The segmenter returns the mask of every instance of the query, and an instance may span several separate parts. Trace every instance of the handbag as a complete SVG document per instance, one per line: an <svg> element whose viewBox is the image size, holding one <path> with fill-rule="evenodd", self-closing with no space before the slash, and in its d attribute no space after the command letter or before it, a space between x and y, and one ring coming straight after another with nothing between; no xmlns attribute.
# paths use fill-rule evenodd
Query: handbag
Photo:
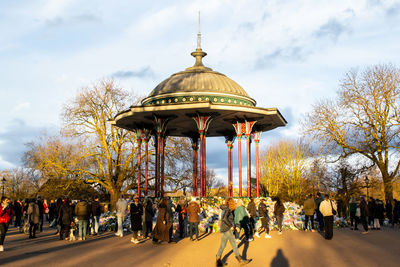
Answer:
<svg viewBox="0 0 400 267"><path fill-rule="evenodd" d="M333 208L332 201L330 201L331 206L332 210L332 214L335 215L337 214L337 211Z"/></svg>

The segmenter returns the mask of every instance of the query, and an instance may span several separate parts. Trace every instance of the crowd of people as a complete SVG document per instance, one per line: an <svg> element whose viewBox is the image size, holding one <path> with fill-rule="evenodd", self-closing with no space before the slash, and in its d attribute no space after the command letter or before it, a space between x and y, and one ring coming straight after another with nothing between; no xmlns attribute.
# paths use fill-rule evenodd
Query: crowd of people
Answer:
<svg viewBox="0 0 400 267"><path fill-rule="evenodd" d="M95 235L99 234L100 215L105 211L97 196L92 199L85 197L78 201L71 201L68 197L51 200L49 204L39 196L35 199L17 200L11 202L8 198L3 196L1 200L0 215L0 251L4 250L3 244L8 227L12 223L22 232L29 234L29 238L36 238L37 231L42 232L44 220L54 229L61 240L75 240L76 235L78 240L86 240L88 234ZM183 197L174 202L170 197L163 198L157 203L150 197L140 198L136 196L131 200L127 200L121 195L116 204L117 230L115 235L122 237L124 233L123 224L128 214L130 218L130 228L132 233L131 242L137 244L151 238L155 245L165 242L171 243L180 238L188 238L192 241L199 241L199 224L201 215L203 211L201 202L195 198L187 199ZM266 206L264 198L250 199L246 207L242 199L227 198L220 207L219 224L221 235L221 243L217 255L217 264L222 264L221 256L226 245L229 240L236 258L242 264L249 262L241 258L237 249L237 243L254 241L254 237L260 238L262 233L265 233L265 238L270 239L270 221L274 220L277 226L278 234L282 234L282 222L284 217L285 207L279 197L273 197L274 206ZM350 224L352 230L358 230L358 224L362 225L364 229L363 234L368 233L370 229L381 229L385 215L391 225L398 224L400 215L400 202L394 199L394 206L388 200L385 204L378 199L359 197L358 199L352 198L349 204ZM331 200L328 194L324 195L318 193L316 197L309 195L303 206L305 231L316 231L314 219L318 220L318 231L325 232L326 240L333 239L333 221L338 209L335 201ZM173 233L174 214L178 216L178 225L174 238ZM274 211L271 219L269 209ZM244 236L240 235L243 230Z"/></svg>

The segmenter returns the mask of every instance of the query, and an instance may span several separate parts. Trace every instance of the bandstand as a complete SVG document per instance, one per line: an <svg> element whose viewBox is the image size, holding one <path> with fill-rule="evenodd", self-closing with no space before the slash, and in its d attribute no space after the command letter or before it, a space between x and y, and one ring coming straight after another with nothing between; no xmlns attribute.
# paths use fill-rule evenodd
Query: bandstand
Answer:
<svg viewBox="0 0 400 267"><path fill-rule="evenodd" d="M241 143L242 136L246 138L247 162L247 196L251 196L251 144L253 139L255 144L256 166L256 193L259 198L259 145L261 133L286 125L286 121L277 108L264 108L256 107L256 101L248 96L244 89L230 78L203 65L202 60L207 54L201 50L199 30L196 50L190 54L195 58L195 64L183 71L174 74L159 84L141 103L117 114L111 122L115 126L135 132L139 146L138 155L138 194L142 196L141 165L141 146L144 142L145 150L145 168L144 195L148 195L148 145L150 138L153 138L155 147L155 173L154 196L159 197L164 195L164 170L165 144L167 136L182 137L187 137L191 139L193 152L193 195L202 197L206 195L206 137L224 136L226 141L228 156L228 195L233 196L232 157L233 144L237 139L238 153L238 169L239 197L243 196L242 188Z"/></svg>

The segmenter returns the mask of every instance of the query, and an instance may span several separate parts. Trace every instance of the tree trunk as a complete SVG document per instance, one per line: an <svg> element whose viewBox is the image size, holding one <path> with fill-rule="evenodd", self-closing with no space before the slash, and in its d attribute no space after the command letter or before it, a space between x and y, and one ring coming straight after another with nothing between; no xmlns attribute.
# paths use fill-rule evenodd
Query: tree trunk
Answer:
<svg viewBox="0 0 400 267"><path fill-rule="evenodd" d="M393 200L393 178L389 176L390 177L383 177L384 187L385 199L390 201L391 203Z"/></svg>
<svg viewBox="0 0 400 267"><path fill-rule="evenodd" d="M120 193L116 190L109 190L110 196L110 211L112 211L116 210L116 202L118 201L119 195Z"/></svg>

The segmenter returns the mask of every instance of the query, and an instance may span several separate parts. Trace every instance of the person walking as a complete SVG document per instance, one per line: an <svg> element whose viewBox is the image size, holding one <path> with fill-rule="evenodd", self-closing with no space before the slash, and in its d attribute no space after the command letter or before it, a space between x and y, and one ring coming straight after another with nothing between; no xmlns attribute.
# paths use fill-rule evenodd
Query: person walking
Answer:
<svg viewBox="0 0 400 267"><path fill-rule="evenodd" d="M370 228L374 229L374 221L375 205L375 201L373 197L370 197L368 201L368 224Z"/></svg>
<svg viewBox="0 0 400 267"><path fill-rule="evenodd" d="M20 200L15 200L12 207L14 215L15 216L14 227L18 228L21 233L22 227L22 223L23 209L22 204Z"/></svg>
<svg viewBox="0 0 400 267"><path fill-rule="evenodd" d="M39 210L39 221L38 225L39 227L39 231L41 232L43 231L44 215L44 204L42 199L41 196L38 196L36 202L38 206Z"/></svg>
<svg viewBox="0 0 400 267"><path fill-rule="evenodd" d="M240 243L240 235L241 229L243 229L245 234L246 241L253 241L253 238L250 238L250 229L249 227L250 217L247 211L243 205L243 201L240 198L237 202L237 206L234 212L234 217L235 225L240 227L238 232L237 230L236 235L236 241Z"/></svg>
<svg viewBox="0 0 400 267"><path fill-rule="evenodd" d="M78 220L79 228L79 236L78 240L86 240L87 231L89 215L89 206L86 200L86 197L83 197L82 200L77 203L75 207L75 214Z"/></svg>
<svg viewBox="0 0 400 267"><path fill-rule="evenodd" d="M39 207L35 199L31 199L30 203L29 204L27 212L28 216L29 224L29 238L36 238L36 231L37 231L40 220L39 215L40 217Z"/></svg>
<svg viewBox="0 0 400 267"><path fill-rule="evenodd" d="M123 222L127 212L127 209L128 205L126 200L124 199L122 194L121 194L116 204L116 211L118 228L117 233L114 235L118 236L123 237Z"/></svg>
<svg viewBox="0 0 400 267"><path fill-rule="evenodd" d="M153 244L159 244L158 240L164 241L169 243L170 241L169 230L171 226L173 223L173 219L169 214L167 210L168 200L165 198L163 198L158 208L158 214L156 224L153 231Z"/></svg>
<svg viewBox="0 0 400 267"><path fill-rule="evenodd" d="M374 224L374 227L378 230L380 230L383 225L384 216L385 210L383 202L379 199L376 199L375 204Z"/></svg>
<svg viewBox="0 0 400 267"><path fill-rule="evenodd" d="M181 198L178 203L176 210L176 211L178 214L179 230L179 234L180 238L184 238L187 235L186 230L185 220L187 216L187 210L186 212L187 205L186 201L182 198Z"/></svg>
<svg viewBox="0 0 400 267"><path fill-rule="evenodd" d="M147 198L145 202L145 210L144 214L145 214L144 218L145 224L145 238L149 238L149 234L153 233L152 232L153 224L153 218L155 214L155 210L153 207L153 203L151 199L149 198Z"/></svg>
<svg viewBox="0 0 400 267"><path fill-rule="evenodd" d="M189 220L189 236L191 241L193 241L193 229L196 235L196 239L194 240L198 241L198 228L199 220L200 206L196 200L196 198L192 197L191 201L188 205L187 210L188 218L189 216L188 222Z"/></svg>
<svg viewBox="0 0 400 267"><path fill-rule="evenodd" d="M320 207L320 211L323 216L324 219L325 237L326 240L331 240L333 236L333 220L334 216L336 213L337 208L335 203L331 201L328 194L325 194L325 200L321 202Z"/></svg>
<svg viewBox="0 0 400 267"><path fill-rule="evenodd" d="M222 211L220 219L221 223L220 230L221 235L221 239L220 246L216 255L216 266L223 266L224 264L221 259L222 254L225 248L228 241L230 242L231 246L236 258L241 265L249 264L250 260L245 260L241 257L232 231L235 225L233 212L235 209L235 204L233 198L229 198L225 200L225 204L221 205L220 207Z"/></svg>
<svg viewBox="0 0 400 267"><path fill-rule="evenodd" d="M324 229L324 221L323 216L320 211L320 205L321 203L324 199L321 193L319 191L317 194L317 197L315 201L316 203L316 213L319 226L319 230L321 233Z"/></svg>
<svg viewBox="0 0 400 267"><path fill-rule="evenodd" d="M285 209L285 208L279 197L276 196L274 199L275 203L274 208L274 215L276 219L278 226L278 234L281 235L282 233L282 228L283 216Z"/></svg>
<svg viewBox="0 0 400 267"><path fill-rule="evenodd" d="M73 207L72 207L70 199L66 197L63 202L63 203L60 208L58 219L60 223L60 240L64 240L62 239L68 240L69 235L71 227L71 225L73 222Z"/></svg>
<svg viewBox="0 0 400 267"><path fill-rule="evenodd" d="M368 234L368 221L367 223L368 215L368 205L364 197L362 197L361 196L359 205L360 213L360 219L362 226L363 224L364 232L361 233L363 234Z"/></svg>
<svg viewBox="0 0 400 267"><path fill-rule="evenodd" d="M351 197L351 199L349 205L350 220L350 224L351 230L358 230L357 225L356 219L356 215L357 209L359 206L358 202L356 201L354 197Z"/></svg>
<svg viewBox="0 0 400 267"><path fill-rule="evenodd" d="M386 217L388 218L389 222L389 224L392 224L393 218L393 207L391 201L388 199L386 199L385 209L386 213Z"/></svg>
<svg viewBox="0 0 400 267"><path fill-rule="evenodd" d="M256 231L257 214L257 210L256 205L253 198L250 198L250 201L247 207L247 210L250 216L249 227L250 240L251 239L253 239L253 236Z"/></svg>
<svg viewBox="0 0 400 267"><path fill-rule="evenodd" d="M91 204L92 225L91 233L94 235L97 235L98 233L99 226L99 222L102 211L102 207L99 201L99 197L95 195L94 199Z"/></svg>
<svg viewBox="0 0 400 267"><path fill-rule="evenodd" d="M305 222L304 226L304 230L307 231L308 229L308 223L311 222L311 231L315 231L314 224L314 213L316 208L316 204L313 198L313 196L314 195L310 194L307 199L304 203Z"/></svg>
<svg viewBox="0 0 400 267"><path fill-rule="evenodd" d="M10 203L10 199L6 196L2 196L0 206L0 252L4 252L4 242L7 231L10 223L13 216L13 210Z"/></svg>
<svg viewBox="0 0 400 267"><path fill-rule="evenodd" d="M266 204L265 205L264 200L262 197L258 206L258 213L260 217L261 222L261 226L258 230L260 231L256 231L255 236L259 238L260 237L259 233L261 233L261 230L264 229L266 234L265 233L265 238L271 238L271 236L269 234L270 231L269 226L269 222L270 220L268 212L268 208Z"/></svg>
<svg viewBox="0 0 400 267"><path fill-rule="evenodd" d="M142 231L142 223L143 207L141 203L139 203L139 197L135 196L133 201L130 205L131 228L133 235L130 241L136 244L140 243L139 242L138 237L138 231Z"/></svg>
<svg viewBox="0 0 400 267"><path fill-rule="evenodd" d="M392 227L393 227L398 224L399 224L400 212L400 201L399 201L395 199L394 198L393 212L393 216Z"/></svg>

